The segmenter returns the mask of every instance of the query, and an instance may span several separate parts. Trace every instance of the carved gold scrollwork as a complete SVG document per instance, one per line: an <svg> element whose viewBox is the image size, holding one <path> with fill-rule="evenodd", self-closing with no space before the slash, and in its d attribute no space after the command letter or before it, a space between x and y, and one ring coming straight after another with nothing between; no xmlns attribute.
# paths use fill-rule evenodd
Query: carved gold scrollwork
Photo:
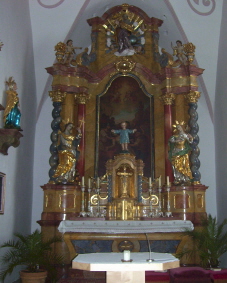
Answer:
<svg viewBox="0 0 227 283"><path fill-rule="evenodd" d="M53 102L63 102L64 98L65 99L67 92L61 92L59 88L57 91L49 91L49 95L52 99Z"/></svg>
<svg viewBox="0 0 227 283"><path fill-rule="evenodd" d="M135 66L135 62L134 62L131 60L127 58L123 57L122 59L118 61L115 65L117 71L123 73L123 75L127 75L126 74L131 72Z"/></svg>
<svg viewBox="0 0 227 283"><path fill-rule="evenodd" d="M86 104L86 103L90 98L90 94L84 93L78 93L80 94L75 94L75 98L78 103L81 104Z"/></svg>
<svg viewBox="0 0 227 283"><path fill-rule="evenodd" d="M190 103L197 103L199 98L200 98L200 92L196 91L190 91L189 93L185 95L185 97L189 104Z"/></svg>
<svg viewBox="0 0 227 283"><path fill-rule="evenodd" d="M172 105L175 99L176 95L173 93L167 93L163 95L162 95L158 98L161 98L159 99L163 101L164 105Z"/></svg>

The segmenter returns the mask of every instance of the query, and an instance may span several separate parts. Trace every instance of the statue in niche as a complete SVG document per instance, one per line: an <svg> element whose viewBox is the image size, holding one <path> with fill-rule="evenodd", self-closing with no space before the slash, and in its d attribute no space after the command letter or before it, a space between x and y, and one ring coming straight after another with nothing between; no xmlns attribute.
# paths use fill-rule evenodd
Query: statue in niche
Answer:
<svg viewBox="0 0 227 283"><path fill-rule="evenodd" d="M8 81L6 81L7 86L8 84L9 90L6 91L7 97L3 120L4 120L4 127L7 128L16 129L21 130L20 123L21 113L19 107L19 100L18 95L16 91L17 89L17 85L15 81L14 82L13 77L10 77Z"/></svg>
<svg viewBox="0 0 227 283"><path fill-rule="evenodd" d="M176 41L176 46L173 46L173 45L171 41L171 46L173 50L173 55L177 56L178 60L183 64L186 65L187 63L187 58L185 54L184 53L184 47L181 41L179 40Z"/></svg>
<svg viewBox="0 0 227 283"><path fill-rule="evenodd" d="M75 47L73 46L73 42L71 39L67 40L66 45L64 58L64 62L62 63L70 65L73 59L75 54L76 54L75 49L82 49L82 47Z"/></svg>
<svg viewBox="0 0 227 283"><path fill-rule="evenodd" d="M174 183L175 185L182 184L187 184L191 183L192 179L192 173L190 168L189 159L189 154L191 150L191 146L190 145L193 141L193 137L184 130L184 122L178 123L180 122L176 121L176 125L173 125L174 129L175 135L171 136L169 140L169 158L172 164L173 171L174 175Z"/></svg>
<svg viewBox="0 0 227 283"><path fill-rule="evenodd" d="M76 170L75 166L79 156L79 152L77 149L79 145L81 137L82 136L81 131L79 127L77 129L78 133L76 136L72 135L72 130L74 126L72 123L69 123L65 125L65 129L63 131L59 131L58 144L58 149L59 163L54 175L53 178L56 178L56 182L61 183L73 183L75 178Z"/></svg>
<svg viewBox="0 0 227 283"><path fill-rule="evenodd" d="M122 148L122 152L125 153L129 152L128 151L128 145L130 141L129 140L129 134L131 134L137 131L137 129L132 129L134 130L127 129L127 124L126 122L122 122L121 125L122 129L116 130L112 130L110 131L116 134L120 134L120 143Z"/></svg>

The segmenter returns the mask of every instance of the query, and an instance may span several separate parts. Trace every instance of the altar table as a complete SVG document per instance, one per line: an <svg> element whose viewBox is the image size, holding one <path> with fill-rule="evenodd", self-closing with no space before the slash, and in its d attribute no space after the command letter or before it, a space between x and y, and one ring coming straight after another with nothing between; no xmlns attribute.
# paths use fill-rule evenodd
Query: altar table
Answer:
<svg viewBox="0 0 227 283"><path fill-rule="evenodd" d="M124 283L128 282L133 283L145 283L145 270L153 270L160 271L173 268L179 267L179 260L172 255L167 253L151 253L151 257L154 261L150 263L146 260L150 257L148 252L143 253L131 253L132 262L122 262L123 257L123 253L102 253L80 254L72 261L72 268L76 269L80 269L90 271L106 271L106 283Z"/></svg>

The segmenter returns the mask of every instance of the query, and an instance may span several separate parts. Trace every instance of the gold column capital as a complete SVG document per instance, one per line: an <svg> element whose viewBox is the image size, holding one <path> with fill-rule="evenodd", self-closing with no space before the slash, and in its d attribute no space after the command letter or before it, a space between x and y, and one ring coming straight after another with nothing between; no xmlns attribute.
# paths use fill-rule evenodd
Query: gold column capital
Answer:
<svg viewBox="0 0 227 283"><path fill-rule="evenodd" d="M160 101L161 99L164 104L165 105L172 105L176 97L176 94L172 93L167 93L165 94L164 94L160 96L159 95Z"/></svg>
<svg viewBox="0 0 227 283"><path fill-rule="evenodd" d="M200 92L198 91L191 91L187 94L185 94L185 97L188 103L197 103L199 98L200 98Z"/></svg>
<svg viewBox="0 0 227 283"><path fill-rule="evenodd" d="M64 98L65 100L66 94L68 92L61 92L59 88L57 91L49 91L49 95L52 99L53 102L63 102Z"/></svg>
<svg viewBox="0 0 227 283"><path fill-rule="evenodd" d="M77 93L79 94L75 94L75 98L78 103L81 104L86 104L86 103L90 98L90 94L84 93Z"/></svg>

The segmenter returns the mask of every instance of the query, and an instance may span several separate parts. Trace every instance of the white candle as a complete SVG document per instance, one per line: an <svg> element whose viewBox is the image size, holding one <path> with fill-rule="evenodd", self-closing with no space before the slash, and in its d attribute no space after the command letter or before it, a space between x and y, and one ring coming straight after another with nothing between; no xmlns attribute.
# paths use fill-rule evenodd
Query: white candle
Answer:
<svg viewBox="0 0 227 283"><path fill-rule="evenodd" d="M91 186L91 180L92 179L88 178L88 187L90 190Z"/></svg>
<svg viewBox="0 0 227 283"><path fill-rule="evenodd" d="M84 186L84 176L82 176L82 186Z"/></svg>
<svg viewBox="0 0 227 283"><path fill-rule="evenodd" d="M99 177L97 177L97 188L99 188L100 182Z"/></svg>
<svg viewBox="0 0 227 283"><path fill-rule="evenodd" d="M124 250L124 259L125 261L129 261L130 259L130 251L128 250Z"/></svg>
<svg viewBox="0 0 227 283"><path fill-rule="evenodd" d="M151 177L149 177L149 185L151 188Z"/></svg>
<svg viewBox="0 0 227 283"><path fill-rule="evenodd" d="M161 186L161 176L160 174L159 181L159 189Z"/></svg>
<svg viewBox="0 0 227 283"><path fill-rule="evenodd" d="M167 185L169 188L169 176L167 176Z"/></svg>

